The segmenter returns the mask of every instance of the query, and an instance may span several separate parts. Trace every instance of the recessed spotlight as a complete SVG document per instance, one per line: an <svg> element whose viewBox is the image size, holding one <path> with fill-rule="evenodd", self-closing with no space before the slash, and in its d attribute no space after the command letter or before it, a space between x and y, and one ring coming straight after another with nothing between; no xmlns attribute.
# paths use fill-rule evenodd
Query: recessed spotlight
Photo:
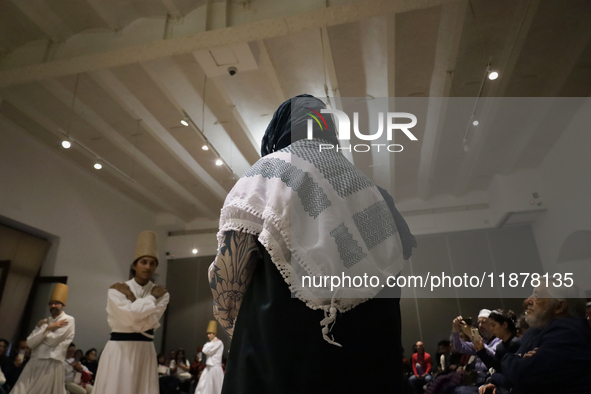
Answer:
<svg viewBox="0 0 591 394"><path fill-rule="evenodd" d="M206 151L210 149L209 148L208 145L203 145L202 148L202 150Z"/></svg>
<svg viewBox="0 0 591 394"><path fill-rule="evenodd" d="M98 170L102 169L102 165L101 164L97 162L97 163L94 164L94 168L97 170Z"/></svg>
<svg viewBox="0 0 591 394"><path fill-rule="evenodd" d="M223 161L221 159L217 159L215 163L218 167L219 166L223 165Z"/></svg>
<svg viewBox="0 0 591 394"><path fill-rule="evenodd" d="M72 146L71 145L70 141L66 140L63 140L61 144L63 148L68 149Z"/></svg>
<svg viewBox="0 0 591 394"><path fill-rule="evenodd" d="M199 253L198 252L198 249L194 248L193 250L192 248L192 253L195 254Z"/></svg>
<svg viewBox="0 0 591 394"><path fill-rule="evenodd" d="M498 78L499 74L497 73L499 72L493 71L489 73L488 77L490 80L494 80Z"/></svg>
<svg viewBox="0 0 591 394"><path fill-rule="evenodd" d="M474 126L478 126L479 125L479 121L478 120L474 120L473 123Z"/></svg>
<svg viewBox="0 0 591 394"><path fill-rule="evenodd" d="M184 126L189 126L189 123L185 120L181 120L181 121L180 123Z"/></svg>

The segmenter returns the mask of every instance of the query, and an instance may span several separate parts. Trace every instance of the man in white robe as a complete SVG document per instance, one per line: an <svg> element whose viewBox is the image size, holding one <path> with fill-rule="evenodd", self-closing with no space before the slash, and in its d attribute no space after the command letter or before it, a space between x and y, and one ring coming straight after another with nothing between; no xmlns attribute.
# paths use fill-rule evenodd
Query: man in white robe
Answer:
<svg viewBox="0 0 591 394"><path fill-rule="evenodd" d="M200 378L195 394L220 394L222 390L224 376L224 372L222 366L222 357L224 349L223 342L216 336L217 332L217 321L210 321L207 330L207 334L209 341L203 347L202 352L207 356L206 361L206 366Z"/></svg>
<svg viewBox="0 0 591 394"><path fill-rule="evenodd" d="M51 316L39 322L36 327L27 339L27 344L32 350L31 357L11 392L15 394L66 394L65 385L65 372L63 364L68 347L75 335L75 319L63 311L67 301L68 287L64 284L57 284L52 295L49 305Z"/></svg>
<svg viewBox="0 0 591 394"><path fill-rule="evenodd" d="M111 328L111 340L107 343L101 356L94 387L93 394L159 394L157 363L156 352L153 344L154 330L160 327L159 321L166 309L170 298L166 289L149 281L158 266L157 236L154 232L144 231L139 236L132 268L136 271L134 278L126 282L113 284L108 292L108 322Z"/></svg>

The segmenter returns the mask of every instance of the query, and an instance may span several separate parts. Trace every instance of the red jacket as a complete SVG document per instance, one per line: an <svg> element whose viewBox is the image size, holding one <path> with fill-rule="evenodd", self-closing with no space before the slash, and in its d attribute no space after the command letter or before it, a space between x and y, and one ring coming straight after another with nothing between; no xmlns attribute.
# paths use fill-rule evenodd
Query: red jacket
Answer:
<svg viewBox="0 0 591 394"><path fill-rule="evenodd" d="M418 353L414 353L412 357L412 366L414 374L418 377L420 374L417 372L416 365L418 363L423 366L425 374L429 374L432 366L431 357L426 351L424 354L420 355Z"/></svg>

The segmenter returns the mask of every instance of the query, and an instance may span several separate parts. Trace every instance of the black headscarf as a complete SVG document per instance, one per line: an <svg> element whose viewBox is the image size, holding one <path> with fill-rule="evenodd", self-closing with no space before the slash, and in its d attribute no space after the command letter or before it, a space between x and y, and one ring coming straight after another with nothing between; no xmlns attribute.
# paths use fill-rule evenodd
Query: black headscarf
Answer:
<svg viewBox="0 0 591 394"><path fill-rule="evenodd" d="M274 114L272 119L265 132L261 146L261 155L262 157L286 147L298 140L307 138L307 120L312 118L307 113L320 112L321 109L326 108L325 104L320 100L311 95L303 94L292 98L282 103ZM326 114L323 117L327 124L322 123L324 127L322 131L314 121L314 138L320 138L337 146L338 142L334 125L331 117Z"/></svg>

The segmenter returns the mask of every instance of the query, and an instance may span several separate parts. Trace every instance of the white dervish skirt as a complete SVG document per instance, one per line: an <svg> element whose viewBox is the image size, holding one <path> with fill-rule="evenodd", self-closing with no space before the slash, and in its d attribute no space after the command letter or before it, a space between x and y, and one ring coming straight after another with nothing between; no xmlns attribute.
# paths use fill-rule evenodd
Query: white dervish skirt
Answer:
<svg viewBox="0 0 591 394"><path fill-rule="evenodd" d="M157 367L157 360L153 342L129 341L108 341L100 358L94 387L93 394L159 394L159 389Z"/></svg>
<svg viewBox="0 0 591 394"><path fill-rule="evenodd" d="M26 365L17 382L11 392L13 394L66 394L65 385L65 370L63 362L53 359L40 359L32 358Z"/></svg>
<svg viewBox="0 0 591 394"><path fill-rule="evenodd" d="M195 394L220 394L222 390L223 381L224 377L224 373L221 365L216 365L212 366L206 366L199 380L198 385L196 389Z"/></svg>

